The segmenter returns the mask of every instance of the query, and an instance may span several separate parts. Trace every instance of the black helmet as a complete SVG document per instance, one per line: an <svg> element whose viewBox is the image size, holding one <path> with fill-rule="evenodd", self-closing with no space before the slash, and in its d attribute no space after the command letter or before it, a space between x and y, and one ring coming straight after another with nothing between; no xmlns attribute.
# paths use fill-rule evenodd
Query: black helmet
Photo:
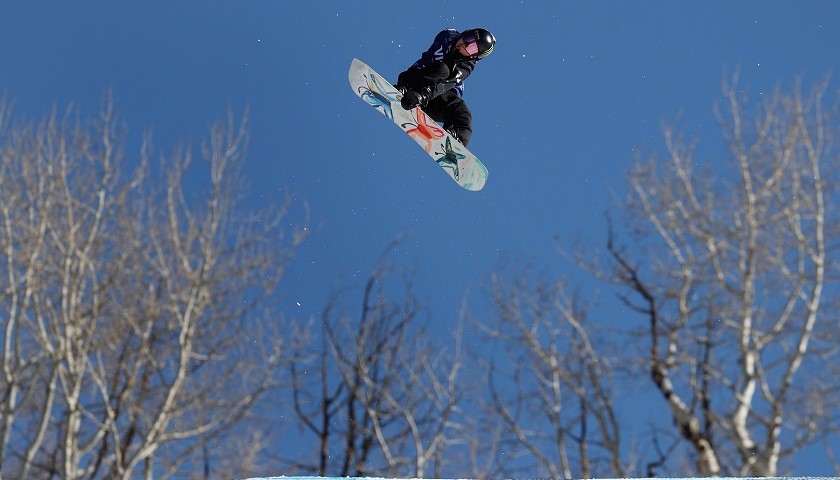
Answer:
<svg viewBox="0 0 840 480"><path fill-rule="evenodd" d="M459 40L463 40L463 42L466 46L466 50L468 53L468 58L477 60L485 57L491 53L495 45L495 38L487 29L477 28L464 31L454 40L453 45L457 44Z"/></svg>

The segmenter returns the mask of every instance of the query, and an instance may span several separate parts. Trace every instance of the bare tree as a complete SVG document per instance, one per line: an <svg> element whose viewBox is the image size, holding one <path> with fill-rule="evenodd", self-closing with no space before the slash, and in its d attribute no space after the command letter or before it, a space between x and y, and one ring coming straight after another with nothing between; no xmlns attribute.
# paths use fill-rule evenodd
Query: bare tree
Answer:
<svg viewBox="0 0 840 480"><path fill-rule="evenodd" d="M192 151L188 145L161 159L159 172L151 168L151 138L145 137L138 160L131 162L123 152L123 134L109 97L97 117L88 123L71 109L61 116L55 111L39 124L12 125L9 104L0 104L0 241L2 284L3 366L0 420L0 461L3 475L25 478L127 478L137 476L167 478L185 468L208 473L211 469L207 446L245 419L258 400L278 384L277 371L284 359L284 339L271 325L272 313L268 302L305 231L286 227L289 202L251 214L237 210L243 186L238 170L244 159L248 140L247 115L238 121L232 115L213 126L201 153L210 174L207 184L193 187Z"/></svg>
<svg viewBox="0 0 840 480"><path fill-rule="evenodd" d="M836 271L837 198L837 110L826 103L827 80L820 83L805 97L798 83L790 95L777 91L754 106L739 90L736 80L723 85L724 100L719 113L731 167L725 173L697 167L693 145L669 127L664 130L668 158L637 162L627 176L631 192L626 204L626 231L634 233L632 247L618 244L611 230L608 247L613 267L611 280L626 288L625 303L647 319L647 365L654 385L668 407L676 432L661 431L657 441L671 437L689 449L667 447L651 473L672 472L706 475L773 475L784 473L784 461L825 434L837 410L835 381L825 378L826 366L837 359L837 315L828 305L834 304L831 270Z"/></svg>
<svg viewBox="0 0 840 480"><path fill-rule="evenodd" d="M613 404L612 367L607 356L599 352L592 338L593 327L587 322L586 306L574 295L568 293L565 282L535 278L531 267L518 271L502 267L492 274L490 284L491 299L498 310L498 322L484 331L494 343L494 353L487 366L488 417L500 423L496 451L483 452L496 458L496 475L508 477L525 476L547 476L553 478L591 478L595 476L626 476L628 468L623 457L619 419Z"/></svg>
<svg viewBox="0 0 840 480"><path fill-rule="evenodd" d="M432 342L425 328L423 317L425 309L413 293L412 274L396 267L388 257L399 241L395 241L387 248L365 283L361 298L361 309L357 314L349 313L343 305L350 291L340 291L333 295L323 313L321 336L313 342L308 352L300 352L297 356L307 360L291 366L295 410L304 429L312 434L317 445L315 458L309 461L288 462L297 470L320 475L416 477L439 476L445 464L443 452L452 439L454 421L460 403L459 373L461 366L460 325L456 330L452 352L441 347L440 342Z"/></svg>

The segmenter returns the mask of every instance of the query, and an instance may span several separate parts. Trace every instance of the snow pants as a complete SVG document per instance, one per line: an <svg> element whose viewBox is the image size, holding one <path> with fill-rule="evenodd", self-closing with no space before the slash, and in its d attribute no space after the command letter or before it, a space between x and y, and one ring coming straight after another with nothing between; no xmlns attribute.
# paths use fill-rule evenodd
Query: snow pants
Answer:
<svg viewBox="0 0 840 480"><path fill-rule="evenodd" d="M453 132L460 137L461 143L466 147L472 135L472 115L464 100L450 88L429 100L427 106L422 108L434 121L442 123L444 128ZM449 67L440 61L422 69L410 68L399 75L397 84L411 88L431 87L434 95L436 86L446 82L449 76Z"/></svg>

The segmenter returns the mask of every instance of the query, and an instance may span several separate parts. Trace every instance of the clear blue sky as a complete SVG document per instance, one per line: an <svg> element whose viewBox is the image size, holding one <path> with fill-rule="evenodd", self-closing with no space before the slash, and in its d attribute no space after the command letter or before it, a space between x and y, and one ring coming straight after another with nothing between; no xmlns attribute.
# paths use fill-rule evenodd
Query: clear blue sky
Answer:
<svg viewBox="0 0 840 480"><path fill-rule="evenodd" d="M199 138L230 103L237 111L249 104L252 114L252 144L246 172L251 185L250 202L292 191L310 204L314 230L285 281L283 303L289 316L318 315L332 286L363 280L388 242L400 233L412 232L396 258L418 267L417 290L429 298L435 322L452 322L465 290L476 296L482 279L504 254L533 259L560 274L580 275L556 253L556 245L569 246L577 233L601 243L606 233L603 212L613 205L612 191L623 197L622 173L633 161L633 151L661 149L661 124L681 116L683 125L701 138L697 159L710 157L722 138L712 113L725 69L741 68L741 86L756 95L790 83L800 74L809 82L840 66L840 1L654 1L460 0L417 2L320 0L84 2L4 0L0 6L0 90L15 101L15 113L33 118L72 101L87 112L94 112L104 91L112 88L134 140L149 127L162 151L185 137ZM353 94L346 79L350 60L359 57L391 80L418 57L440 29L486 27L498 38L494 53L480 63L467 83L466 99L474 114L474 134L470 147L491 171L486 188L477 194L461 190L407 137Z"/></svg>

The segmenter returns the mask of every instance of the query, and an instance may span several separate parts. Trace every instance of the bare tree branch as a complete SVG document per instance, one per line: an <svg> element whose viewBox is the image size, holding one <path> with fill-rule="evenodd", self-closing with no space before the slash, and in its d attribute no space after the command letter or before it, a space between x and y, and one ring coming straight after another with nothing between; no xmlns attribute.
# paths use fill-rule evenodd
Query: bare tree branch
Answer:
<svg viewBox="0 0 840 480"><path fill-rule="evenodd" d="M837 155L832 142L836 109L825 109L826 82L818 83L807 98L798 84L789 96L777 92L758 105L754 123L747 122L748 103L737 87L737 74L732 83L724 83L725 112L718 112L733 165L729 176L695 170L694 150L670 127L665 127L666 160L638 161L627 175L632 194L627 202L627 231L637 232L638 255L617 245L611 229L606 247L613 262L612 281L635 294L637 305L625 294L623 300L648 318L649 366L654 384L668 405L674 424L691 449L697 470L682 473L709 475L777 475L781 461L818 437L819 413L803 403L825 391L818 377L801 366L822 360L837 337L821 319L833 250L826 240L837 222L830 219L830 202L836 198L837 179L825 171L836 171ZM658 465L677 463L661 458Z"/></svg>
<svg viewBox="0 0 840 480"><path fill-rule="evenodd" d="M305 363L291 365L295 411L302 426L317 437L317 462L290 462L295 468L320 475L359 476L407 476L422 477L442 469L444 448L452 441L453 423L461 397L459 382L461 363L459 327L453 353L430 344L422 318L425 308L414 295L411 273L398 269L388 257L400 242L399 238L388 246L364 284L358 316L347 313L343 303L352 290L340 290L331 296L321 319L323 327L319 348L298 357L310 359ZM312 381L306 383L300 371L305 369ZM400 281L389 280L400 275Z"/></svg>
<svg viewBox="0 0 840 480"><path fill-rule="evenodd" d="M619 424L613 403L610 382L612 371L609 360L597 350L591 338L584 308L578 298L567 293L564 282L533 281L530 269L512 272L499 269L491 278L492 299L499 311L498 325L485 333L501 345L500 351L509 355L491 360L488 375L489 410L495 413L511 436L506 443L512 446L506 461L497 467L506 476L512 475L518 458L526 455L540 467L518 474L564 478L590 478L594 476L624 476L627 468L623 456Z"/></svg>
<svg viewBox="0 0 840 480"><path fill-rule="evenodd" d="M38 125L11 126L5 103L0 106L0 247L2 255L3 368L0 461L4 475L29 477L96 478L128 478L140 474L167 479L189 462L207 462L206 444L243 422L262 396L280 386L276 371L287 359L283 337L269 325L274 314L267 303L297 245L305 238L305 229L285 230L291 200L253 214L239 212L237 205L243 188L238 171L248 149L247 113L238 121L231 112L225 122L214 125L202 152L211 176L208 189L184 186L192 152L188 146L162 159L159 180L149 167L151 137L146 136L133 172L125 172L131 163L123 152L124 127L118 121L110 94L96 118L86 124L72 108L61 116L55 111Z"/></svg>

